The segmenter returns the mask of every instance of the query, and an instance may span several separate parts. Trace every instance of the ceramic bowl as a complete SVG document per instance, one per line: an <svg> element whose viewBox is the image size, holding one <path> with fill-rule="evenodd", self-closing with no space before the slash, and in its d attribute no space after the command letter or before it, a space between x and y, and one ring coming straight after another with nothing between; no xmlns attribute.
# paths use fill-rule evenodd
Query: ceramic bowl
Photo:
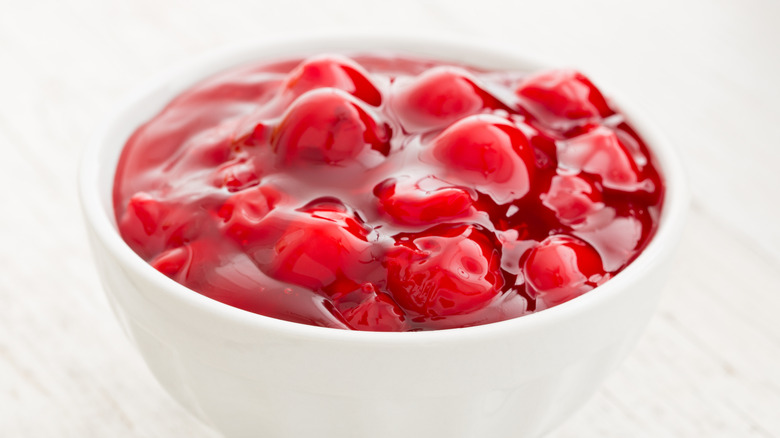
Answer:
<svg viewBox="0 0 780 438"><path fill-rule="evenodd" d="M459 62L492 69L536 69L540 67L507 47L469 41L371 36L340 36L253 42L220 50L165 74L133 93L103 124L85 154L80 174L82 204L97 266L112 308L160 384L199 419L229 437L370 437L375 438L420 437L475 438L540 436L561 424L594 393L602 381L635 344L654 311L682 229L688 196L674 148L634 109L617 98L618 105L655 154L667 189L658 231L642 254L615 278L587 294L553 308L516 319L469 328L409 333L356 332L297 324L242 311L195 293L153 269L128 247L118 233L112 207L112 183L119 154L128 136L177 94L214 73L244 63L332 51L390 51Z"/></svg>

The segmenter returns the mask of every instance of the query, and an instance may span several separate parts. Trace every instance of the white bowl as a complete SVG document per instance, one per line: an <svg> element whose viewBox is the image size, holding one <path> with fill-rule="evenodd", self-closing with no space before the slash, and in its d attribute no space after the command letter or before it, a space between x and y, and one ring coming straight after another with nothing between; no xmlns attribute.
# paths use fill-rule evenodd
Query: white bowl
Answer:
<svg viewBox="0 0 780 438"><path fill-rule="evenodd" d="M197 417L229 437L427 437L536 437L558 426L593 394L605 377L630 350L653 313L683 226L688 197L682 173L672 147L634 111L618 100L620 107L654 152L667 188L658 231L640 257L613 279L589 293L551 309L512 320L469 328L413 333L355 332L296 324L239 310L195 293L153 269L127 246L117 231L111 197L115 167L126 139L139 125L156 114L172 97L213 73L247 62L341 50L386 50L460 62L492 69L526 69L538 67L507 48L464 41L410 38L354 36L259 42L218 51L168 73L134 93L100 129L86 152L80 174L82 204L97 265L112 308L161 384Z"/></svg>

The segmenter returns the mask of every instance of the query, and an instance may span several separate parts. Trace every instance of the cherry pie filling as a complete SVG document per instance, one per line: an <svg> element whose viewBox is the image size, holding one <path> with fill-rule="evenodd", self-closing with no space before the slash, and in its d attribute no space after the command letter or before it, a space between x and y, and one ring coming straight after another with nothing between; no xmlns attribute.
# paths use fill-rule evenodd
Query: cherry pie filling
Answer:
<svg viewBox="0 0 780 438"><path fill-rule="evenodd" d="M161 273L203 295L247 311L294 322L345 329L377 331L416 331L472 326L514 318L566 302L603 284L630 263L645 247L657 227L664 187L647 146L619 112L583 74L566 69L537 73L494 71L394 55L325 55L253 65L219 74L182 93L130 137L120 158L112 194L120 233L133 250Z"/></svg>

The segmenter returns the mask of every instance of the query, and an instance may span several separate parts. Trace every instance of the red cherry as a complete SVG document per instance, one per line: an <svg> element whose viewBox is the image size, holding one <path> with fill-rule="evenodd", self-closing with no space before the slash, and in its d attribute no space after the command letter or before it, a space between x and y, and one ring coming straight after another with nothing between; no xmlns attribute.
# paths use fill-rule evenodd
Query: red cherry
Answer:
<svg viewBox="0 0 780 438"><path fill-rule="evenodd" d="M471 116L454 123L433 140L431 147L433 158L446 166L447 177L451 177L466 184L472 185L479 191L487 194L500 204L519 199L526 195L530 189L532 171L534 160L533 151L526 136L516 126L501 118L492 116Z"/></svg>
<svg viewBox="0 0 780 438"><path fill-rule="evenodd" d="M409 131L444 127L461 118L481 111L486 105L483 92L475 85L475 79L465 70L453 67L435 67L424 72L418 76L410 83L400 86L393 96L393 106L403 125Z"/></svg>
<svg viewBox="0 0 780 438"><path fill-rule="evenodd" d="M374 84L370 81L368 72L351 59L334 55L312 57L304 61L291 71L282 86L294 99L309 91L319 88L336 88L344 91L373 106L379 106L382 101L382 95Z"/></svg>
<svg viewBox="0 0 780 438"><path fill-rule="evenodd" d="M570 120L589 119L599 117L605 117L613 113L603 96L590 80L582 74L573 70L553 70L531 76L522 81L515 93L521 97L523 103L531 110L533 114L550 124L554 124L555 119L566 119Z"/></svg>
<svg viewBox="0 0 780 438"><path fill-rule="evenodd" d="M360 330L390 332L396 331L405 331L407 328L405 314L401 308L386 294L377 291L374 285L370 283L366 283L359 290L361 301L355 306L341 312L344 318L353 329Z"/></svg>
<svg viewBox="0 0 780 438"><path fill-rule="evenodd" d="M350 95L336 89L323 89L310 92L297 99L289 109L271 137L271 143L281 162L287 164L300 161L318 163L339 164L356 158L368 149L372 149L386 156L389 152L389 128L380 124L359 105Z"/></svg>
<svg viewBox="0 0 780 438"><path fill-rule="evenodd" d="M425 185L427 181L435 181L433 177L411 184L407 181L400 185L395 179L386 180L375 187L374 194L378 197L380 210L392 218L398 223L406 225L422 225L440 223L464 217L474 212L472 199L468 192L461 188L439 184L440 188L421 187L421 183Z"/></svg>
<svg viewBox="0 0 780 438"><path fill-rule="evenodd" d="M610 189L633 192L644 188L645 184L640 181L640 173L630 153L620 141L615 132L603 125L584 134L568 140L558 154L558 159L561 166L575 171L580 171L600 177L603 186Z"/></svg>
<svg viewBox="0 0 780 438"><path fill-rule="evenodd" d="M375 261L378 255L373 253L375 245L367 240L371 230L361 222L350 212L343 212L332 209L309 209L289 215L277 223L286 225L276 241L269 245L249 246L247 251L263 272L275 279L301 286L336 297L351 291L364 282L369 280L373 272L379 266Z"/></svg>
<svg viewBox="0 0 780 438"><path fill-rule="evenodd" d="M554 213L560 222L567 225L580 223L591 213L603 207L601 192L597 189L593 183L579 176L567 174L553 176L549 190L540 196L543 204Z"/></svg>
<svg viewBox="0 0 780 438"><path fill-rule="evenodd" d="M570 236L556 235L548 238L543 241L531 251L524 265L525 277L529 288L541 298L548 307L568 301L592 289L607 280L600 256L593 247L580 240Z"/></svg>
<svg viewBox="0 0 780 438"><path fill-rule="evenodd" d="M500 255L491 240L479 229L471 225L460 225L435 228L402 241L388 253L386 260L388 272L387 287L395 301L403 308L427 316L448 316L468 313L484 307L499 294L503 286L503 278L500 271Z"/></svg>

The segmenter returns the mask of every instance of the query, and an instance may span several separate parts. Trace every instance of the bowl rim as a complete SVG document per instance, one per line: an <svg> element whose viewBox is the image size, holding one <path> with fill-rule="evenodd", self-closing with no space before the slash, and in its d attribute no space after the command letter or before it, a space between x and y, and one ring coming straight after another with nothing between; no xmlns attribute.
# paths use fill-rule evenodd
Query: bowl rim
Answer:
<svg viewBox="0 0 780 438"><path fill-rule="evenodd" d="M539 57L530 57L503 43L486 40L451 36L362 33L308 34L246 41L221 47L186 61L155 76L127 94L101 123L82 154L78 177L79 192L82 210L88 229L122 265L186 308L194 308L228 324L238 324L243 329L280 332L299 338L312 338L322 341L372 344L418 343L422 344L460 342L464 337L481 339L538 330L590 311L641 279L644 272L670 256L682 233L690 197L684 172L675 149L653 122L635 105L629 105L612 95L612 87L605 93L621 110L652 152L665 184L665 192L658 228L645 249L625 268L604 284L574 299L548 309L508 320L468 327L416 332L384 332L356 331L310 325L282 320L246 311L204 296L176 282L156 270L133 251L123 240L109 215L104 214L101 200L100 173L106 164L100 161L101 152L111 143L109 135L144 98L167 88L178 78L190 78L177 85L178 91L166 91L171 97L216 73L252 61L280 59L278 54L285 53L289 56L303 56L324 51L349 52L380 50L419 56L435 56L436 52L462 53L519 64L536 69L552 67L555 63L538 61ZM466 57L460 62L478 66L486 64ZM117 163L107 163L113 166L112 177Z"/></svg>

